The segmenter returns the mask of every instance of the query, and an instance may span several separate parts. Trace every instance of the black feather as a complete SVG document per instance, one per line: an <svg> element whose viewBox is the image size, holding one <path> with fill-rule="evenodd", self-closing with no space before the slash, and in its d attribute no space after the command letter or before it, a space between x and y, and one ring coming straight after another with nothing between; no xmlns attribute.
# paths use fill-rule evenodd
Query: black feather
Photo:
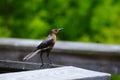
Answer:
<svg viewBox="0 0 120 80"><path fill-rule="evenodd" d="M49 35L45 40L41 42L41 44L37 46L37 49L43 49L48 47L49 46L53 46L54 45L53 40L53 36Z"/></svg>

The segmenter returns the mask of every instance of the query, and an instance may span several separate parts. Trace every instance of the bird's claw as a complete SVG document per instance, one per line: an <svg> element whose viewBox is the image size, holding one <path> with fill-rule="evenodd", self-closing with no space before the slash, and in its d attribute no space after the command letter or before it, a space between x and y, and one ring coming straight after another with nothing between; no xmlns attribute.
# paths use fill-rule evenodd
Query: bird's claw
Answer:
<svg viewBox="0 0 120 80"><path fill-rule="evenodd" d="M40 67L40 69L44 68L44 64L41 64Z"/></svg>

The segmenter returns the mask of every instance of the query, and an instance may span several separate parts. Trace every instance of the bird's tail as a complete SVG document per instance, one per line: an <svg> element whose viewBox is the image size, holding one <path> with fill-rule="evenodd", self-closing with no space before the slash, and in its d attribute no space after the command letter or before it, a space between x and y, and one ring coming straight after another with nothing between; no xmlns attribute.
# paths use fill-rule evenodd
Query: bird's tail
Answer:
<svg viewBox="0 0 120 80"><path fill-rule="evenodd" d="M40 50L41 49L37 50L36 50L27 55L23 58L23 62L24 61L28 60L37 54Z"/></svg>

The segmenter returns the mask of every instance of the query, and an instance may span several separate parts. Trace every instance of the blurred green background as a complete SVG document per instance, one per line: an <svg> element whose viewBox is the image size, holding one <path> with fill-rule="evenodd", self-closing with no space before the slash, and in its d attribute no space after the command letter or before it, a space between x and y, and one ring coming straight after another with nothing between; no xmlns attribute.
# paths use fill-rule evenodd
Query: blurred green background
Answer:
<svg viewBox="0 0 120 80"><path fill-rule="evenodd" d="M62 40L71 41L90 42L98 43L115 44L120 44L120 0L0 0L0 36L1 38L6 37L19 38L38 39L43 39L47 36L50 29L55 28L59 28L63 27L65 29L58 35L58 39ZM120 76L116 75L112 75L112 80L120 80Z"/></svg>
<svg viewBox="0 0 120 80"><path fill-rule="evenodd" d="M44 39L47 35L50 29L63 27L65 31L63 31L59 34L58 39L63 40L72 41L91 42L100 43L115 44L119 44L120 42L120 0L0 0L0 37L7 37L20 38L39 39Z"/></svg>

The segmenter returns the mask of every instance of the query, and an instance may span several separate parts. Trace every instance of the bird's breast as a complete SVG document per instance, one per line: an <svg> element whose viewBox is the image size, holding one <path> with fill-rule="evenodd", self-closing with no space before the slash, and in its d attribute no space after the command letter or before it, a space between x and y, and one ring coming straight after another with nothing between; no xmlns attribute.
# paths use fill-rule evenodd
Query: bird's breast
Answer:
<svg viewBox="0 0 120 80"><path fill-rule="evenodd" d="M53 35L53 42L55 45L56 39L56 35Z"/></svg>

